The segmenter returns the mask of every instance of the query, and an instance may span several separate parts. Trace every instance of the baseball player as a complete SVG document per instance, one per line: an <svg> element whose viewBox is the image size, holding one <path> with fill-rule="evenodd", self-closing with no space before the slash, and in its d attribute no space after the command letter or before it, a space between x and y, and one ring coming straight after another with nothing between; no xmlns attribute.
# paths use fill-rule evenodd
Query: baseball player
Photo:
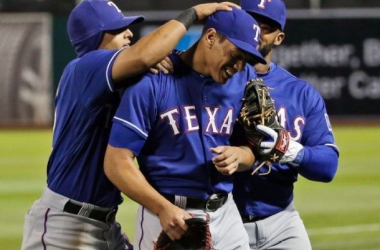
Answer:
<svg viewBox="0 0 380 250"><path fill-rule="evenodd" d="M173 240L180 239L188 228L184 220L193 216L208 219L214 247L218 249L248 249L248 238L231 194L232 186L231 174L251 167L255 157L247 146L230 146L230 137L241 106L246 81L256 76L253 69L247 66L244 71L240 72L249 58L266 63L256 48L259 41L259 27L251 16L239 9L235 9L231 12L219 11L207 19L201 38L188 50L182 53L175 53L170 56L175 67L172 75L157 75L147 74L135 85L125 90L120 105L113 120L113 125L105 158L105 172L109 179L125 194L140 204L137 215L134 244L135 249L152 249L162 229ZM140 170L134 164L134 157L137 157Z"/></svg>
<svg viewBox="0 0 380 250"><path fill-rule="evenodd" d="M127 27L143 20L142 16L125 17L112 1L84 0L72 11L68 20L68 34L78 56L66 66L60 81L55 100L55 118L52 150L47 167L47 186L40 199L36 201L26 215L25 222L22 249L129 249L121 232L120 226L115 220L118 205L122 203L121 193L106 177L103 168L103 161L110 130L110 123L119 102L118 90L126 85L129 78L145 71L163 59L175 46L196 19L201 20L219 10L231 11L231 7L236 5L228 2L220 4L215 3L198 5L180 14L177 19L168 22L134 44L130 45L133 34Z"/></svg>
<svg viewBox="0 0 380 250"><path fill-rule="evenodd" d="M281 164L272 164L271 172L266 175L259 175L265 173L269 170L262 168L255 175L245 174L239 174L236 178L233 194L249 236L251 250L252 249L309 250L311 246L305 227L293 203L293 190L298 174L312 181L331 182L337 170L339 152L335 142L331 125L329 120L324 101L317 91L308 83L292 75L271 60L273 49L281 44L285 37L284 30L286 19L286 11L284 3L280 0L241 0L241 7L253 16L260 26L261 30L261 42L259 50L266 59L267 64L256 64L255 68L259 77L263 79L266 84L273 89L270 93L275 102L279 120L281 124L288 132L291 138L286 158L283 159ZM272 129L259 125L257 129L274 140L277 135ZM273 140L261 144L262 150L271 150L274 145Z"/></svg>

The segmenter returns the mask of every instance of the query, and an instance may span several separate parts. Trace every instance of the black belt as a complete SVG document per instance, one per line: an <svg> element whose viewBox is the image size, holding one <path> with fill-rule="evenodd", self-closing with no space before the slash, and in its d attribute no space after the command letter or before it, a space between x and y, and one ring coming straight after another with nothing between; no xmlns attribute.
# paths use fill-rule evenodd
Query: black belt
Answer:
<svg viewBox="0 0 380 250"><path fill-rule="evenodd" d="M210 198L205 200L201 199L197 199L186 197L185 196L186 202L186 207L182 207L185 209L186 208L201 209L209 212L213 212L215 211L224 205L228 198L228 194L214 194L209 197ZM179 206L180 205L175 203L175 195L163 194L162 194L165 198L175 205Z"/></svg>
<svg viewBox="0 0 380 250"><path fill-rule="evenodd" d="M81 205L75 203L69 200L65 205L63 211L69 213L78 215L86 217L97 220L103 222L114 222L118 207L116 207L109 211L105 211L99 210L95 208L86 213L82 211L86 211L86 204L88 207L88 204L84 203ZM87 212L89 209L88 208L87 206Z"/></svg>
<svg viewBox="0 0 380 250"><path fill-rule="evenodd" d="M267 218L271 216L258 216L250 215L248 216L242 216L242 219L243 223L250 223L259 221Z"/></svg>

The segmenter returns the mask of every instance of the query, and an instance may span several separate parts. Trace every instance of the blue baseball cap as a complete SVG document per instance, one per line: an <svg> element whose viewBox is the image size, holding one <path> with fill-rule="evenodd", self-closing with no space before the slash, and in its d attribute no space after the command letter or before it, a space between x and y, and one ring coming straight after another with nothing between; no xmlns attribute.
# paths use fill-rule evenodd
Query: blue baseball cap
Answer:
<svg viewBox="0 0 380 250"><path fill-rule="evenodd" d="M89 52L98 48L102 40L104 32L117 30L125 28L132 24L142 22L145 18L142 16L135 16L125 17L115 4L111 1L97 0L84 0L72 10L69 17L67 27L67 31L71 42L74 47L78 57L80 57Z"/></svg>
<svg viewBox="0 0 380 250"><path fill-rule="evenodd" d="M280 27L281 31L284 31L285 26L286 22L286 8L284 2L281 0L241 0L241 1L240 5L242 9L250 13L257 14L265 17L277 23Z"/></svg>
<svg viewBox="0 0 380 250"><path fill-rule="evenodd" d="M234 7L232 11L220 11L216 12L208 18L204 26L205 29L214 28L218 33L222 34L233 44L240 49L251 54L262 64L266 64L266 60L262 57L261 53L257 50L260 39L260 30L258 25L256 21L246 12L242 10Z"/></svg>

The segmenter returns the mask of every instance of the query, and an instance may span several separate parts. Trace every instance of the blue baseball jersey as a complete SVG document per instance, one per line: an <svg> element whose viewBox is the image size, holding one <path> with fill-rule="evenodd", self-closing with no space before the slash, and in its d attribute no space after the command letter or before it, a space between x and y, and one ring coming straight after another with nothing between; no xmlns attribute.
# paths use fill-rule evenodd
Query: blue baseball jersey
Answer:
<svg viewBox="0 0 380 250"><path fill-rule="evenodd" d="M65 68L58 87L55 100L55 116L52 151L49 160L47 169L48 181L48 187L55 192L75 200L89 203L104 207L109 207L122 203L121 193L106 177L103 168L103 163L113 117L120 99L119 93L115 89L111 76L112 66L116 57L120 51L96 50L72 61Z"/></svg>
<svg viewBox="0 0 380 250"><path fill-rule="evenodd" d="M220 174L212 163L212 159L215 155L209 151L211 147L230 145L230 138L239 112L242 104L242 98L247 80L256 76L254 71L249 65L243 71L236 74L224 85L217 83L210 77L205 77L194 71L184 64L176 53L171 58L175 66L174 74L166 75L161 73L157 75L147 74L136 84L125 90L119 107L114 118L109 144L116 147L129 149L136 155L140 169L152 186L161 193L181 195L205 200L211 194L219 192L230 193L233 185L231 177Z"/></svg>
<svg viewBox="0 0 380 250"><path fill-rule="evenodd" d="M267 74L258 74L271 89L270 94L274 100L280 123L289 133L290 137L303 145L305 149L305 155L299 167L294 167L288 164L272 164L272 171L267 175L250 175L250 173L238 173L235 180L234 197L237 205L241 214L245 215L266 216L274 214L286 208L293 201L293 185L297 180L298 173L309 179L317 181L328 181L332 179L337 169L338 149L335 142L331 125L326 110L324 101L315 88L308 83L295 77L275 63L271 63L270 70ZM259 170L259 173L264 173L269 170L266 167Z"/></svg>

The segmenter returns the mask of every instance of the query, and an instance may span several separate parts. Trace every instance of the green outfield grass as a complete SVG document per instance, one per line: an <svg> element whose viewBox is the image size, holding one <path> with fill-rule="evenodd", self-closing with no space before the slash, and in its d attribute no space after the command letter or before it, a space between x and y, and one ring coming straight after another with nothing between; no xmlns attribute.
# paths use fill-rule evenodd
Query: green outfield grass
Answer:
<svg viewBox="0 0 380 250"><path fill-rule="evenodd" d="M307 181L301 176L295 187L295 199L296 205L308 229L314 250L380 250L380 128L370 127L335 127L334 131L341 154L338 173L334 181L328 184ZM45 185L45 167L50 150L51 138L51 131L14 131L6 130L0 132L0 250L13 250L20 249L22 237L24 214L32 204L40 195ZM137 206L133 202L127 200L121 207L118 214L118 219L129 236L133 238L134 218Z"/></svg>

